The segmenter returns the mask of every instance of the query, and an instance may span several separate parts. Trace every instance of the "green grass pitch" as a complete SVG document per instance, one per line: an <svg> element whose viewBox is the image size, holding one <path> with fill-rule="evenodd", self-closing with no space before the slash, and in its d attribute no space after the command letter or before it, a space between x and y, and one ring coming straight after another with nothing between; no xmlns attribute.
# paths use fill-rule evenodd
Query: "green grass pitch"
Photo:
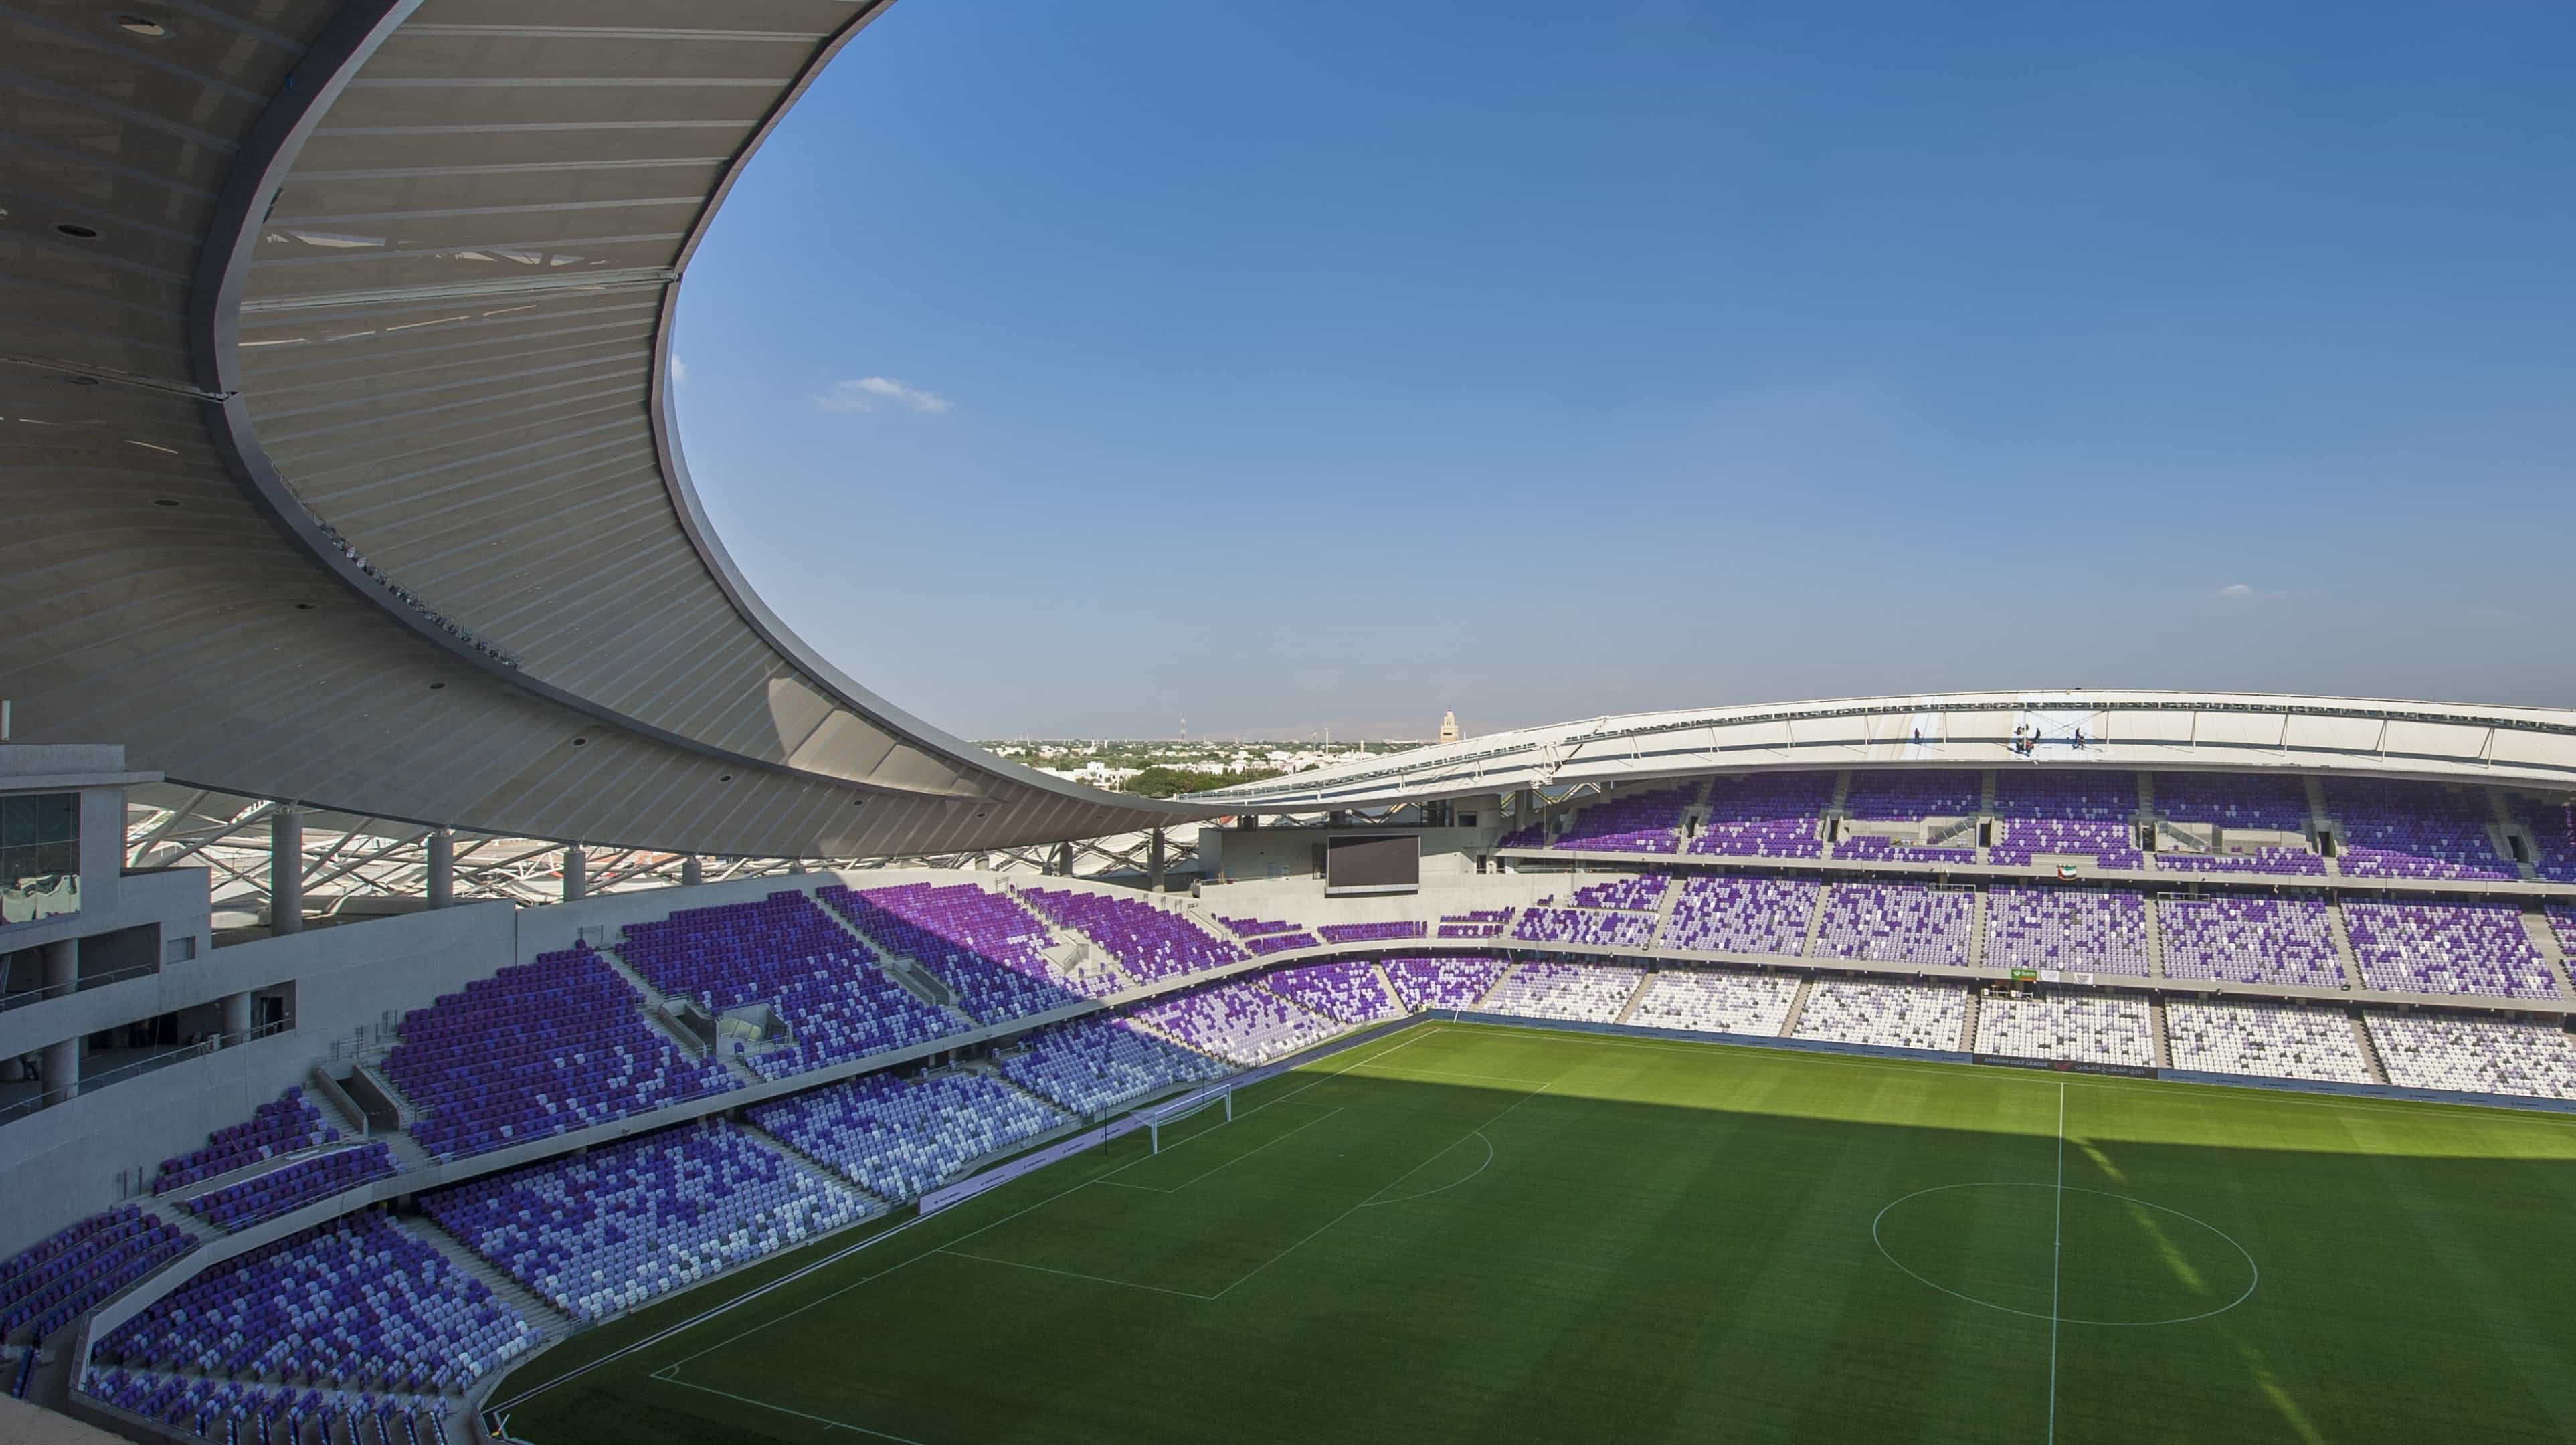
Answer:
<svg viewBox="0 0 2576 1445"><path fill-rule="evenodd" d="M513 1406L510 1433L535 1445L904 1439L930 1445L997 1440L1728 1440L2036 1442L2576 1440L2576 1118L1517 1029L1423 1024L1245 1090L1234 1122L1200 1114L1155 1157L1135 1135L897 1231L812 1276ZM800 1262L790 1258L581 1337L532 1363L504 1396L667 1327Z"/></svg>

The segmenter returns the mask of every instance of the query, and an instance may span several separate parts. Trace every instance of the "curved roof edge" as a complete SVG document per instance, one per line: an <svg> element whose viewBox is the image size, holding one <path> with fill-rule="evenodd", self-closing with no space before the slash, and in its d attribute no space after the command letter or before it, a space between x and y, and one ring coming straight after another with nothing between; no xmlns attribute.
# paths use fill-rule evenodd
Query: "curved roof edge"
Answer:
<svg viewBox="0 0 2576 1445"><path fill-rule="evenodd" d="M824 691L860 715L976 769L1003 776L1020 785L1093 801L1110 796L997 757L889 703L826 659L773 612L741 572L710 521L690 475L669 404L671 365L679 302L687 270L728 195L787 114L843 49L892 5L895 0L860 0L850 20L818 51L777 100L722 175L680 247L672 282L664 288L655 331L648 403L655 448L664 485L683 531L712 578L750 629ZM1205 810L1138 798L1139 811L1193 819L1207 816Z"/></svg>
<svg viewBox="0 0 2576 1445"><path fill-rule="evenodd" d="M49 30L49 85L0 122L0 136L49 154L20 200L77 244L13 226L0 240L24 306L0 309L0 402L24 506L0 541L0 687L27 742L120 742L141 767L205 788L496 835L754 858L867 858L1077 840L1206 816L1214 809L1094 791L989 756L868 694L770 616L705 523L666 416L671 290L713 207L818 69L885 0L788 0L638 13L628 0L276 0L253 22L183 18L147 37L100 13Z"/></svg>
<svg viewBox="0 0 2576 1445"><path fill-rule="evenodd" d="M281 531L351 595L485 676L642 738L738 767L805 783L954 801L975 799L1007 804L1020 789L1089 812L1114 812L1121 828L1210 817L1213 810L1190 804L1109 794L1000 759L895 707L863 687L794 634L752 589L715 533L692 484L668 409L670 349L681 273L705 235L718 207L763 143L821 71L892 0L864 0L777 97L750 138L728 162L665 277L652 346L649 422L661 476L680 528L744 626L829 700L954 770L959 787L924 786L918 775L895 780L809 767L716 744L531 675L427 613L400 604L383 582L353 559L289 485L263 445L246 393L239 332L253 254L264 219L289 179L303 145L367 62L419 10L422 0L350 0L335 12L245 137L224 184L190 290L188 329L213 438L244 491Z"/></svg>
<svg viewBox="0 0 2576 1445"><path fill-rule="evenodd" d="M2166 691L2032 690L1853 698L1632 714L1501 732L1410 751L1391 760L1331 767L1202 795L1209 804L1267 813L1375 807L1534 788L1618 784L1705 773L1877 766L1986 767L2022 762L2129 769L2250 771L2277 768L2576 789L2576 710L2292 695ZM2013 751L2014 729L2037 730L2044 742L2035 756Z"/></svg>
<svg viewBox="0 0 2576 1445"><path fill-rule="evenodd" d="M20 303L0 310L0 399L21 507L0 543L0 658L23 741L124 743L140 768L229 793L476 832L671 852L822 859L967 852L1101 836L1209 815L1205 807L1096 792L988 757L860 689L767 615L667 470L680 464L652 373L668 356L669 292L709 210L833 48L883 0L784 0L639 11L626 0L272 0L255 20L183 18L147 37L102 12L62 19L45 86L0 120L0 137L52 158L25 178L25 215L60 224L0 227L0 262Z"/></svg>

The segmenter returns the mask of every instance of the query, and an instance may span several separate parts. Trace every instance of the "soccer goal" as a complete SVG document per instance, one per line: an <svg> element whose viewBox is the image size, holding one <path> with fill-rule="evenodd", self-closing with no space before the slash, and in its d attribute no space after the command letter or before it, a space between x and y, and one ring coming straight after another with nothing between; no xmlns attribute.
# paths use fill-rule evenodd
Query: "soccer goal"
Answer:
<svg viewBox="0 0 2576 1445"><path fill-rule="evenodd" d="M1229 1084L1171 1103L1141 1112L1151 1140L1151 1153L1159 1154L1161 1129L1166 1125L1176 1123L1216 1107L1222 1107L1226 1123L1234 1119L1234 1087Z"/></svg>

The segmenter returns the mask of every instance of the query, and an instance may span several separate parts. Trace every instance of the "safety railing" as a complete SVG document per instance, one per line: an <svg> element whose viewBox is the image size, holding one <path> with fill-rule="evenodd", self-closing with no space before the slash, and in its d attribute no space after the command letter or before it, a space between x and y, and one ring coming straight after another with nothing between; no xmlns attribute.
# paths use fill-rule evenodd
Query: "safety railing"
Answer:
<svg viewBox="0 0 2576 1445"><path fill-rule="evenodd" d="M54 984L7 994L0 994L0 1013L59 997L63 997L135 978L150 976L160 971L159 964L147 963L83 976L69 983Z"/></svg>
<svg viewBox="0 0 2576 1445"><path fill-rule="evenodd" d="M222 1038L212 1037L95 1074L86 1074L71 1084L48 1088L0 1109L0 1126L97 1090L216 1052L227 1045ZM280 1020L253 1028L230 1044L236 1046L292 1030L292 1021Z"/></svg>

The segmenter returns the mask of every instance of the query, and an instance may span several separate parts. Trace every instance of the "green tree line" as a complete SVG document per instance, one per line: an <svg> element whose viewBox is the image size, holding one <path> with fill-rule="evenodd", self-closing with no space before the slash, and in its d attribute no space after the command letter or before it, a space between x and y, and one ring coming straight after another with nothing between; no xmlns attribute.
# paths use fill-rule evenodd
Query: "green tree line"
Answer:
<svg viewBox="0 0 2576 1445"><path fill-rule="evenodd" d="M1212 774L1161 766L1145 768L1123 785L1123 791L1147 797L1163 798L1208 791L1282 776L1281 769L1256 768L1221 774Z"/></svg>

